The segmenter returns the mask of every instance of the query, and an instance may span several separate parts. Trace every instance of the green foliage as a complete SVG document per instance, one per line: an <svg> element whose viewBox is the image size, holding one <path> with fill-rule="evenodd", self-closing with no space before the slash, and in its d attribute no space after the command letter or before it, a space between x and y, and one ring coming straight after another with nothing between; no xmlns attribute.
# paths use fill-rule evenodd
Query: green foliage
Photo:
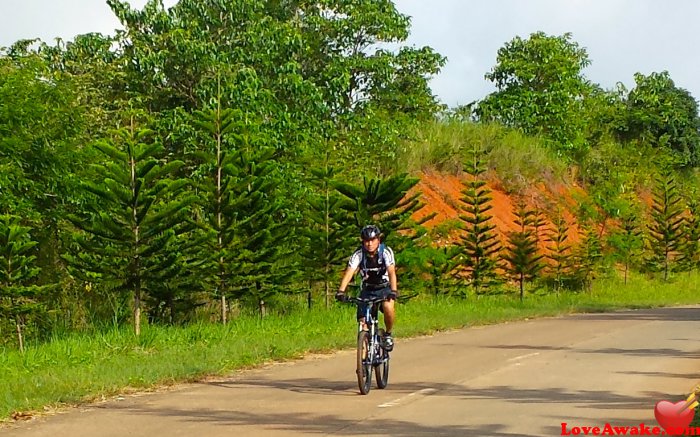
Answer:
<svg viewBox="0 0 700 437"><path fill-rule="evenodd" d="M694 196L687 201L687 209L684 218L682 235L684 236L684 242L681 248L681 255L678 262L681 269L687 271L691 271L700 268L700 204Z"/></svg>
<svg viewBox="0 0 700 437"><path fill-rule="evenodd" d="M518 283L520 295L521 302L524 296L524 285L526 281L531 280L537 276L544 266L542 262L544 255L538 253L538 239L535 226L538 222L535 211L529 209L523 204L519 204L515 214L515 223L519 230L508 233L508 245L506 249L506 253L502 256L505 262L505 269L509 276Z"/></svg>
<svg viewBox="0 0 700 437"><path fill-rule="evenodd" d="M541 140L527 136L514 129L495 124L478 124L473 122L448 119L425 123L420 129L415 140L406 141L400 156L400 167L413 172L431 169L457 174L462 170L463 163L469 158L471 144L483 150L485 166L489 169L497 171L504 188L509 192L517 192L536 182L544 182L548 184L566 178L566 165Z"/></svg>
<svg viewBox="0 0 700 437"><path fill-rule="evenodd" d="M358 230L368 224L377 224L387 239L397 231L406 230L410 224L409 218L424 205L419 199L420 193L407 194L420 180L404 173L395 175L385 179L374 179L364 178L362 186L355 185L339 181L333 182L333 186L349 201L342 205L353 217ZM421 220L421 224L435 216L431 215ZM400 240L400 236L396 234L393 238Z"/></svg>
<svg viewBox="0 0 700 437"><path fill-rule="evenodd" d="M651 219L648 225L646 240L648 255L647 264L650 269L663 272L663 280L668 280L670 274L683 246L683 225L684 221L682 199L678 191L675 178L667 173L657 178L657 185L654 193L652 209L650 213Z"/></svg>
<svg viewBox="0 0 700 437"><path fill-rule="evenodd" d="M652 73L647 76L640 73L635 74L635 88L629 93L626 103L626 119L624 124L619 130L619 134L622 139L651 145L656 148L665 148L674 152L674 166L697 166L700 162L700 118L698 114L698 103L687 90L676 87L668 72L664 71L660 73Z"/></svg>
<svg viewBox="0 0 700 437"><path fill-rule="evenodd" d="M455 284L450 273L455 269L454 261L457 256L458 247L453 245L437 248L435 252L426 263L429 267L428 272L430 276L432 293L436 295L449 295L454 292Z"/></svg>
<svg viewBox="0 0 700 437"><path fill-rule="evenodd" d="M572 261L571 246L569 239L570 226L565 219L561 210L558 210L552 220L553 229L551 229L548 238L549 243L547 257L549 261L549 265L547 269L549 278L554 282L554 288L557 292L562 289L570 274L570 268Z"/></svg>
<svg viewBox="0 0 700 437"><path fill-rule="evenodd" d="M573 254L573 278L589 291L591 291L593 282L597 277L600 272L600 264L603 258L603 250L600 238L600 232L596 227L596 223L586 222L582 225L582 239L574 249Z"/></svg>
<svg viewBox="0 0 700 437"><path fill-rule="evenodd" d="M174 180L167 177L181 167L183 162L173 161L166 163L160 162L156 156L164 150L161 144L149 141L150 132L146 130L136 130L132 122L131 128L115 131L115 141L98 143L95 147L106 157L104 163L95 166L95 181L85 181L84 188L94 196L94 201L85 205L86 212L84 216L73 215L68 218L80 232L75 234L76 251L66 256L73 274L87 282L101 282L119 291L131 293L133 297L133 319L135 334L140 334L141 299L144 293L173 279L179 272L179 254L176 245L176 236L187 228L180 226L185 220L189 205L195 200L189 196L183 196L182 192L188 182L182 179Z"/></svg>
<svg viewBox="0 0 700 437"><path fill-rule="evenodd" d="M649 265L638 263L639 225L628 223L640 193L647 191L659 169L673 169L681 193L699 186L692 169L698 164L698 104L664 72L635 76L636 88L606 90L587 81L581 72L589 63L587 52L567 34L552 37L540 32L508 42L499 52L496 65L486 76L497 88L486 100L445 113L428 85L446 60L429 47L405 47L411 21L388 0L324 0L317 2L246 0L182 0L167 10L160 0L150 0L139 10L122 0L108 0L124 29L111 36L88 34L50 45L27 39L0 51L0 211L22 217L21 226L30 226L36 245L25 253L39 274L26 280L25 288L61 282L54 294L36 293L27 299L38 310L22 320L32 338L45 339L58 330L123 324L143 304L152 323L173 323L212 318L218 308L226 318L229 298L237 299L235 311L289 311L290 294L329 286L361 224L377 222L400 255L401 284L433 294L453 294L457 279L483 293L495 280L497 245L483 174L496 177L506 193L523 193L544 186L552 192L575 180L591 200L581 204L586 219L595 219L613 252L611 259L625 265L625 278L641 268L685 270L698 268L698 226L693 194L687 210L678 203L671 212L652 211ZM464 188L459 225L448 222L433 228L422 228L410 218L422 205L415 187L417 172L436 169L459 174L465 163L474 176ZM556 220L547 270L556 289L590 286L601 260L600 232L589 230L574 258L567 236L568 224ZM507 258L524 266L533 241L514 232ZM111 129L129 124L126 114L148 113L152 137L132 130L114 134ZM446 236L465 231L459 246L441 247L431 236ZM543 222L529 218L534 240L542 237ZM67 275L61 255L70 261L73 278ZM11 330L9 316L0 321L3 332ZM665 252L669 233L675 235L674 247ZM479 149L478 167L468 160ZM622 228L606 234L619 219Z"/></svg>
<svg viewBox="0 0 700 437"><path fill-rule="evenodd" d="M73 175L84 159L79 149L82 133L86 127L87 109L83 106L74 79L59 71L52 71L46 61L39 55L30 51L25 47L14 47L7 56L0 51L0 213L17 215L23 218L23 223L33 228L32 236L38 244L36 265L42 269L37 284L52 284L66 277L60 258L62 235L58 224L77 197Z"/></svg>
<svg viewBox="0 0 700 437"><path fill-rule="evenodd" d="M496 270L498 261L497 256L500 249L500 244L494 232L496 226L491 221L490 191L482 177L485 170L482 160L482 151L475 146L471 152L471 160L465 164L464 170L471 178L464 182L460 207L463 212L460 217L463 223L464 234L460 237L459 250L453 258L454 266L452 273L456 280L467 286L472 287L476 294L480 294L491 288L499 282Z"/></svg>
<svg viewBox="0 0 700 437"><path fill-rule="evenodd" d="M236 123L235 113L232 109L222 108L221 96L218 96L214 107L208 110L195 113L195 124L204 134L206 139L194 153L200 163L200 167L196 175L202 195L199 202L202 209L200 227L205 234L197 247L201 250L197 257L201 260L202 266L200 273L204 281L204 288L211 290L213 296L221 300L221 322L227 323L227 297L233 294L233 281L241 255L241 250L247 237L244 226L257 215L265 213L254 209L264 192L258 191L265 175L269 172L269 167L256 174L245 174L245 168L251 164L253 169L258 170L242 149L242 145L238 144L238 150L233 148L234 138L241 139L241 135L236 135L241 126ZM266 158L272 155L267 151Z"/></svg>
<svg viewBox="0 0 700 437"><path fill-rule="evenodd" d="M0 313L4 319L12 321L16 328L19 349L24 353L24 346L23 331L25 323L30 316L42 309L37 297L41 289L30 282L39 274L40 269L35 266L36 256L29 254L37 244L31 237L29 233L31 229L21 225L19 217L7 215L0 215Z"/></svg>
<svg viewBox="0 0 700 437"><path fill-rule="evenodd" d="M614 232L608 238L608 243L613 250L613 258L615 261L622 262L624 270L624 282L626 285L631 266L634 265L636 258L640 256L643 250L644 242L641 228L638 217L631 213L622 216L621 221L620 228Z"/></svg>
<svg viewBox="0 0 700 437"><path fill-rule="evenodd" d="M322 284L326 307L330 306L330 294L335 280L334 269L342 265L346 255L346 250L350 241L354 241L355 227L350 225L352 220L347 213L341 206L343 200L337 191L333 188L332 183L335 172L326 159L326 167L322 168L318 167L311 169L315 190L309 193L307 200L308 208L306 215L308 225L305 229L306 244L304 254L305 261L302 266L306 277L312 282L319 280Z"/></svg>
<svg viewBox="0 0 700 437"><path fill-rule="evenodd" d="M476 114L481 121L498 121L508 126L517 127L527 134L546 137L556 151L576 154L583 147L584 117L583 96L589 92L590 86L581 71L590 64L586 50L573 41L569 32L561 36L549 36L542 32L535 32L527 39L516 37L498 51L497 64L485 77L494 83L497 90L478 104Z"/></svg>

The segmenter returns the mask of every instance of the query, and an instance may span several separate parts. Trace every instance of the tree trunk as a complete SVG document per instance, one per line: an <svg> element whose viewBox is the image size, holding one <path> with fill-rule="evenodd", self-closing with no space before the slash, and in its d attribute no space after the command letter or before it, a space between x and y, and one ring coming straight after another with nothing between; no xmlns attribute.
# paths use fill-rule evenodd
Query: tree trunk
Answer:
<svg viewBox="0 0 700 437"><path fill-rule="evenodd" d="M172 295L171 294L168 298L169 318L169 324L173 326L175 319L175 314L174 299Z"/></svg>
<svg viewBox="0 0 700 437"><path fill-rule="evenodd" d="M524 276L522 272L520 275L519 281L520 291L520 301L523 302L524 294Z"/></svg>
<svg viewBox="0 0 700 437"><path fill-rule="evenodd" d="M311 278L309 281L309 290L307 294L307 307L310 311L312 308L312 286L313 284Z"/></svg>
<svg viewBox="0 0 700 437"><path fill-rule="evenodd" d="M266 315L266 308L264 300L261 299L259 302L259 309L261 318L264 318Z"/></svg>
<svg viewBox="0 0 700 437"><path fill-rule="evenodd" d="M136 337L140 336L141 328L141 322L140 318L141 314L141 310L140 306L141 300L141 292L140 285L137 285L134 295L134 307L133 311L134 323L134 330Z"/></svg>
<svg viewBox="0 0 700 437"><path fill-rule="evenodd" d="M18 316L16 319L16 326L18 338L19 349L22 354L24 353L24 343L22 331L22 322L21 317Z"/></svg>
<svg viewBox="0 0 700 437"><path fill-rule="evenodd" d="M226 297L223 293L221 296L221 318L223 325L227 324L227 308Z"/></svg>
<svg viewBox="0 0 700 437"><path fill-rule="evenodd" d="M325 301L326 309L330 308L331 301L330 296L330 287L328 271L328 266L326 266L326 273L324 281L325 289Z"/></svg>

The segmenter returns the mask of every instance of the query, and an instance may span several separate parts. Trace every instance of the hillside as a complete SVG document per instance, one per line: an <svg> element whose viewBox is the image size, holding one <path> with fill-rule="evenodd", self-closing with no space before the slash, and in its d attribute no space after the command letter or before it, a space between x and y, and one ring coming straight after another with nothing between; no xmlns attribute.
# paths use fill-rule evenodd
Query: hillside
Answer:
<svg viewBox="0 0 700 437"><path fill-rule="evenodd" d="M579 240L579 229L575 221L575 215L578 204L577 199L585 197L587 192L578 187L561 183L549 185L542 183L532 185L521 195L508 193L503 186L497 175L490 173L486 185L491 189L493 222L501 238L504 239L508 232L516 230L516 226L514 222L514 213L519 201L524 202L528 207L542 211L547 227L551 226L551 217L559 209L570 226L569 238L573 241ZM414 189L421 192L425 206L414 215L414 219L419 220L434 213L437 215L423 224L429 229L434 229L440 225L450 230L449 222L459 219L459 207L464 177L448 173L435 171L424 171L419 174L420 180ZM451 230L449 240L454 240L457 234ZM447 240L437 240L438 245L445 244Z"/></svg>

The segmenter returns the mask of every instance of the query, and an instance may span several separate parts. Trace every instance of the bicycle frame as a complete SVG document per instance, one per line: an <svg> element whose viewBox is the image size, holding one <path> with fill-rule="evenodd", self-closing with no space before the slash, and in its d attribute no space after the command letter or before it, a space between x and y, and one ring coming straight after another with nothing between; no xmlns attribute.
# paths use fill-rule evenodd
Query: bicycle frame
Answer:
<svg viewBox="0 0 700 437"><path fill-rule="evenodd" d="M346 303L354 303L358 305L364 305L364 309L360 314L360 319L358 323L358 332L357 367L356 371L361 394L365 395L369 393L371 385L372 373L376 375L377 388L383 389L387 386L389 371L389 353L381 343L378 317L379 305L385 300L381 298L359 298L355 297L345 300Z"/></svg>
<svg viewBox="0 0 700 437"><path fill-rule="evenodd" d="M368 361L374 366L380 365L383 361L388 360L388 352L385 352L385 358L380 358L380 354L378 348L381 347L381 341L379 333L379 322L378 317L379 305L381 305L384 299L353 298L352 301L356 302L358 305L363 304L365 305L363 317L364 323L362 319L358 321L358 334L366 329L369 333L369 342Z"/></svg>

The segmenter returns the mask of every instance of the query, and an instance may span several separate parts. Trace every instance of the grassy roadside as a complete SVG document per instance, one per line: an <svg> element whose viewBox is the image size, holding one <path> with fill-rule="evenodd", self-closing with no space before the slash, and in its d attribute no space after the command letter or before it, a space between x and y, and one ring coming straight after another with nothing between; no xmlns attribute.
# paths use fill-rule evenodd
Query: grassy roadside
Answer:
<svg viewBox="0 0 700 437"><path fill-rule="evenodd" d="M22 355L15 351L6 351L0 354L0 420L4 420L17 411L37 411L46 406L79 403L125 391L194 380L207 375L217 375L275 360L298 358L309 352L322 352L354 346L354 307L338 305L329 310L302 311L286 316L270 316L262 320L255 317L240 317L226 326L204 324L185 327L147 327L137 340L128 328L89 335L76 335L32 348ZM700 274L683 274L667 285L636 278L626 285L614 280L599 281L591 293L530 296L522 303L510 296L493 296L466 300L442 298L438 299L422 298L400 305L396 333L398 338L431 333L441 330L528 318L572 313L700 303Z"/></svg>

